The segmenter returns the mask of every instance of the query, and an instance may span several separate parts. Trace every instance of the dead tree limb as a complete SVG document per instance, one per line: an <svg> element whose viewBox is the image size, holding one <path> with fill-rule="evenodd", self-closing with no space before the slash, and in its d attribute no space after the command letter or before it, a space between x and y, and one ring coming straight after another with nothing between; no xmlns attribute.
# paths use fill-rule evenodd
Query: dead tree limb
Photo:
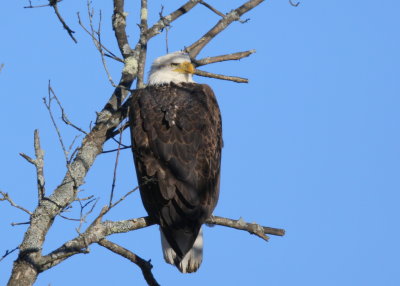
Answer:
<svg viewBox="0 0 400 286"><path fill-rule="evenodd" d="M76 43L77 43L77 41L73 34L75 33L66 23L62 16L61 15L58 9L58 5L57 4L61 1L53 0L49 0L49 5L53 8L56 15L59 20L63 26L63 27L67 32L71 39Z"/></svg>
<svg viewBox="0 0 400 286"><path fill-rule="evenodd" d="M1 196L0 201L7 201L11 204L10 205L23 211L29 215L32 215L32 213L28 210L23 207L16 204L10 197L8 193L1 191L0 190L0 195L2 195L2 198Z"/></svg>
<svg viewBox="0 0 400 286"><path fill-rule="evenodd" d="M228 76L207 72L200 70L196 69L194 73L196 75L206 77L214 78L224 80L233 81L239 83L248 83L248 79L234 76Z"/></svg>
<svg viewBox="0 0 400 286"><path fill-rule="evenodd" d="M184 50L189 54L192 59L196 58L196 57L207 44L221 32L227 28L231 23L235 21L239 21L241 16L245 13L254 8L263 2L265 0L251 0L238 7L237 9L233 10L227 14L211 29L202 37L197 41Z"/></svg>
<svg viewBox="0 0 400 286"><path fill-rule="evenodd" d="M250 50L248 51L240 52L229 54L219 56L209 57L204 58L199 60L194 59L193 61L196 67L224 61L237 60L247 57L256 52L256 50Z"/></svg>
<svg viewBox="0 0 400 286"><path fill-rule="evenodd" d="M159 286L152 273L151 270L153 267L149 260L147 261L132 252L127 249L120 246L106 239L103 239L98 242L97 243L102 246L115 253L129 260L138 266L139 266L146 281L149 286Z"/></svg>

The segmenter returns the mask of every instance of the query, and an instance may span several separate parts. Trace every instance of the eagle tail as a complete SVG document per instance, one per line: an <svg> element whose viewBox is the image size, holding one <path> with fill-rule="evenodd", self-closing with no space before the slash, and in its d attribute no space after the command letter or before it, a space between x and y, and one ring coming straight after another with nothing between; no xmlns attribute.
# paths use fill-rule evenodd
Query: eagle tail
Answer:
<svg viewBox="0 0 400 286"><path fill-rule="evenodd" d="M180 258L173 249L168 242L161 229L160 229L162 245L164 258L167 263L174 265L183 273L192 273L197 271L201 264L203 256L203 232L201 228L194 243L191 249L187 252L183 258Z"/></svg>

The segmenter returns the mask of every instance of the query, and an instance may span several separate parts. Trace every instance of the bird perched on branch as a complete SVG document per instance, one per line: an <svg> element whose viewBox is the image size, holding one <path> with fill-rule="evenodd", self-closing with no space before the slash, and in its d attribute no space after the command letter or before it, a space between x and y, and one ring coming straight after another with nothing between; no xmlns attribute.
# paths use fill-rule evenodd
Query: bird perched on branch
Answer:
<svg viewBox="0 0 400 286"><path fill-rule="evenodd" d="M203 253L203 237L201 226L211 215L217 203L219 194L222 135L221 116L216 98L212 90L208 85L195 83L192 78L195 69L188 55L182 52L176 52L157 58L152 64L147 87L136 91L133 95L130 113L132 148L142 201L147 212L160 226L162 245L164 257L167 262L174 265L183 273L195 272L201 265Z"/></svg>

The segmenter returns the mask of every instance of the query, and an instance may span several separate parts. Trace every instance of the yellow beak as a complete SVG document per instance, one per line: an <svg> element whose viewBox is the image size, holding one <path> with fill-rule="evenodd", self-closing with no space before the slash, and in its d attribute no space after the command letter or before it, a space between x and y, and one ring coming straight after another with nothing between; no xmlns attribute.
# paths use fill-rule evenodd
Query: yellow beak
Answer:
<svg viewBox="0 0 400 286"><path fill-rule="evenodd" d="M195 70L195 69L192 63L188 62L184 62L180 64L179 65L174 71L187 74L193 74Z"/></svg>

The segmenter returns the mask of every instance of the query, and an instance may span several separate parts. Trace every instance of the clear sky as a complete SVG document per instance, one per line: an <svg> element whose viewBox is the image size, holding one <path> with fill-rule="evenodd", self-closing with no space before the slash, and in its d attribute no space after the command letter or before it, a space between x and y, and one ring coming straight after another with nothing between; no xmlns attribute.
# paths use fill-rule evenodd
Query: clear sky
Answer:
<svg viewBox="0 0 400 286"><path fill-rule="evenodd" d="M399 0L342 0L320 1L305 0L295 9L287 1L269 0L242 18L252 19L245 24L235 23L203 50L199 57L256 49L257 53L239 62L220 63L203 68L209 71L250 78L249 85L196 77L196 81L209 84L215 91L222 111L225 146L223 150L221 194L215 215L255 221L267 226L286 228L286 237L272 237L268 243L245 232L218 226L205 229L205 251L203 264L196 274L184 275L163 261L158 230L155 226L126 234L115 235L109 238L153 262L153 274L161 285L305 285L309 286L400 285L399 265L400 255L399 205L400 201L400 79ZM1 100L0 127L2 131L0 189L9 193L14 201L32 210L36 204L35 169L19 156L19 151L33 155L33 129L39 128L45 155L46 188L48 193L60 183L65 171L63 154L42 99L46 95L49 78L71 121L87 129L112 92L99 56L90 39L77 24L76 12L80 12L87 24L85 1L62 1L59 9L76 34L79 44L73 43L49 8L22 9L29 1L0 1L0 63L6 64L0 74L0 92ZM91 254L75 256L39 276L36 285L146 285L138 267L96 245L91 245ZM190 14L173 23L169 35L169 51L179 50L192 43L218 20L218 16L200 5ZM83 196L94 195L100 198L96 212L108 202L115 157L115 153L99 155L86 180ZM19 244L26 229L25 225L12 227L9 223L28 221L25 214L1 201L0 206L1 254ZM47 253L75 236L76 223L58 217L46 240L43 252ZM121 155L116 192L117 198L136 186L131 151L125 150ZM117 220L145 216L139 195L135 193L106 218ZM103 43L113 51L118 52L110 25L111 1L93 1L93 7L103 13ZM157 20L161 4L167 14L185 1L150 1L150 24ZM129 3L128 29L132 46L137 40L138 6ZM148 62L165 53L164 34L149 43ZM0 284L4 285L8 279L15 252L0 263ZM77 132L59 122L60 129L68 146ZM238 6L242 1L215 2L215 7L225 12ZM122 64L108 62L114 80L118 80ZM76 205L68 216L79 216ZM122 140L129 145L129 133L125 132ZM111 149L116 146L111 142L105 147Z"/></svg>

